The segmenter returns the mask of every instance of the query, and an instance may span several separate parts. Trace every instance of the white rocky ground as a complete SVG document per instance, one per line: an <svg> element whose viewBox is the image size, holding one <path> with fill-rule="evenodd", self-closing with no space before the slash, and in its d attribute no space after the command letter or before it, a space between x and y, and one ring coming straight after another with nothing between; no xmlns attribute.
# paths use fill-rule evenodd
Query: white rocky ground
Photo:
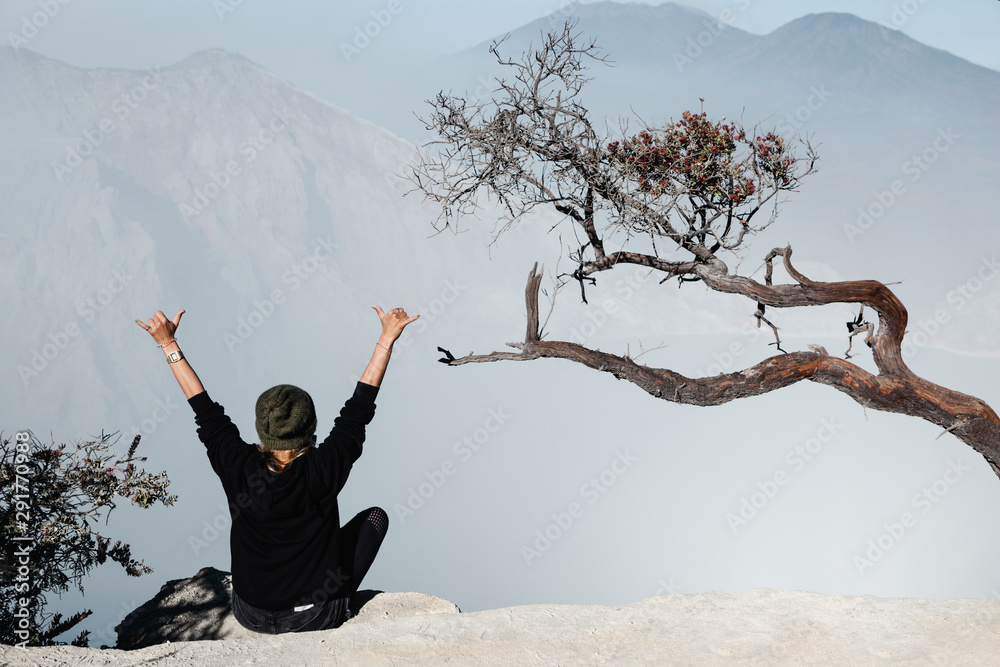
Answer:
<svg viewBox="0 0 1000 667"><path fill-rule="evenodd" d="M776 589L765 589L734 593L685 594L651 598L626 606L532 605L460 614L455 606L440 599L413 593L386 593L374 597L357 616L339 629L294 635L238 637L219 640L163 644L133 651L87 649L71 647L21 649L0 647L0 663L14 667L69 665L196 665L208 667L227 665L538 665L649 664L684 665L1000 665L1000 601L885 599L868 596L838 597Z"/></svg>

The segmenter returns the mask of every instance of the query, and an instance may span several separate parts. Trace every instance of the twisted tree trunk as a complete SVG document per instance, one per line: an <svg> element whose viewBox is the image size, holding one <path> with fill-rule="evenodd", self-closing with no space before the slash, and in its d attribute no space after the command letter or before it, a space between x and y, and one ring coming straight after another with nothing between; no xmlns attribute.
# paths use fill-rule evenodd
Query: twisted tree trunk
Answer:
<svg viewBox="0 0 1000 667"><path fill-rule="evenodd" d="M876 281L813 282L794 269L790 262L791 248L773 250L768 259L781 255L790 274L799 282L794 285L763 285L748 278L728 274L722 262L699 266L695 273L715 290L742 294L763 304L779 307L817 305L841 302L865 304L879 314L878 332L868 339L880 374L873 374L846 360L810 350L773 356L741 371L700 378L690 378L669 369L651 368L634 362L631 358L594 350L572 342L540 340L538 294L542 275L536 263L529 275L525 292L527 327L524 343L507 343L521 352L497 352L442 360L451 365L509 360L522 361L546 357L567 359L631 382L655 397L675 403L705 406L718 405L741 398L763 394L806 380L834 387L867 408L919 417L945 429L983 455L1000 477L1000 419L985 401L926 381L907 369L900 350L907 319L906 309L889 288Z"/></svg>

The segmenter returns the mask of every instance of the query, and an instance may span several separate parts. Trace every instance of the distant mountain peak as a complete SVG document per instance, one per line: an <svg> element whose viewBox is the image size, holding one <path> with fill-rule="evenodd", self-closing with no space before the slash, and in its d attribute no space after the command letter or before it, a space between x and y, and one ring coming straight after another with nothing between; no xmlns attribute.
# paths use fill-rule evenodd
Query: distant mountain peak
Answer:
<svg viewBox="0 0 1000 667"><path fill-rule="evenodd" d="M199 63L204 63L237 62L259 66L248 58L239 54L228 51L222 48L210 48L197 51L180 61L177 65L187 65Z"/></svg>
<svg viewBox="0 0 1000 667"><path fill-rule="evenodd" d="M776 35L793 32L803 35L825 35L850 33L861 39L869 40L871 39L884 40L892 37L887 33L902 34L879 24L849 13L839 12L824 12L810 14L794 19L774 30L770 35Z"/></svg>
<svg viewBox="0 0 1000 667"><path fill-rule="evenodd" d="M645 16L668 17L680 14L695 15L700 17L715 18L706 12L698 8L674 2L665 2L655 5L642 2L616 2L608 0L588 3L572 2L552 12L548 16L610 17L633 16Z"/></svg>
<svg viewBox="0 0 1000 667"><path fill-rule="evenodd" d="M221 48L212 48L195 52L178 62L170 66L169 69L186 69L209 68L218 71L223 71L234 69L246 68L269 76L273 76L267 68L238 53L231 52Z"/></svg>

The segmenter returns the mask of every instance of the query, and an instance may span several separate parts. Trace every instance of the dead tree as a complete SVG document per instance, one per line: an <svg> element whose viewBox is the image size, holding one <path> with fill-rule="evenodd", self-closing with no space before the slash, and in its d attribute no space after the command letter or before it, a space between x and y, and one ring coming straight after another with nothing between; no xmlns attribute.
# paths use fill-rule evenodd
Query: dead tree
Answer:
<svg viewBox="0 0 1000 667"><path fill-rule="evenodd" d="M763 130L751 136L739 122L711 121L706 114L685 112L679 121L660 127L645 126L631 137L624 126L616 142L598 135L579 97L586 82L585 61L604 61L593 42L582 45L570 23L515 61L500 55L501 40L490 49L511 78L498 78L493 100L477 101L439 92L424 123L440 136L438 154L425 153L410 174L417 190L443 207L435 229L457 229L461 216L475 212L485 198L499 203L503 218L499 235L537 207L552 207L574 228L577 240L569 254L576 268L559 278L578 283L583 301L597 274L623 264L640 265L682 282L700 281L713 290L742 295L756 304L755 324L769 326L781 351L778 329L767 317L767 309L842 303L859 304L859 317L848 325L849 342L862 333L879 372L870 372L849 361L851 346L844 359L829 355L824 348L778 354L738 372L698 378L636 363L632 358L594 350L573 342L545 340L539 325L538 293L542 276L534 267L526 286L527 331L523 342L507 344L520 351L453 357L448 351L442 361L450 365L547 357L568 359L636 384L653 396L676 403L708 406L769 392L805 380L833 386L865 407L919 417L940 426L980 452L1000 476L1000 418L983 400L931 383L911 372L900 350L906 330L907 310L887 285L873 280L814 282L793 267L791 246L773 249L764 257L764 282L731 271L720 255L743 258L748 239L775 221L782 194L796 190L801 179L815 171L817 155L808 138L800 139L800 155L785 138ZM771 270L778 259L794 283L774 284ZM865 307L877 314L875 323L864 320Z"/></svg>

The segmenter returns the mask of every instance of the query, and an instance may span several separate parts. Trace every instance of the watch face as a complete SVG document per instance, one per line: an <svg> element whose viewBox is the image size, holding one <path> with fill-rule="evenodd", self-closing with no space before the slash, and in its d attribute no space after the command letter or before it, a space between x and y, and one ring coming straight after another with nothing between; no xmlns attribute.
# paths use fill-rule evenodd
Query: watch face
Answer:
<svg viewBox="0 0 1000 667"><path fill-rule="evenodd" d="M175 351L176 352L171 352L168 357L169 361L172 363L179 361L181 357L180 353Z"/></svg>

